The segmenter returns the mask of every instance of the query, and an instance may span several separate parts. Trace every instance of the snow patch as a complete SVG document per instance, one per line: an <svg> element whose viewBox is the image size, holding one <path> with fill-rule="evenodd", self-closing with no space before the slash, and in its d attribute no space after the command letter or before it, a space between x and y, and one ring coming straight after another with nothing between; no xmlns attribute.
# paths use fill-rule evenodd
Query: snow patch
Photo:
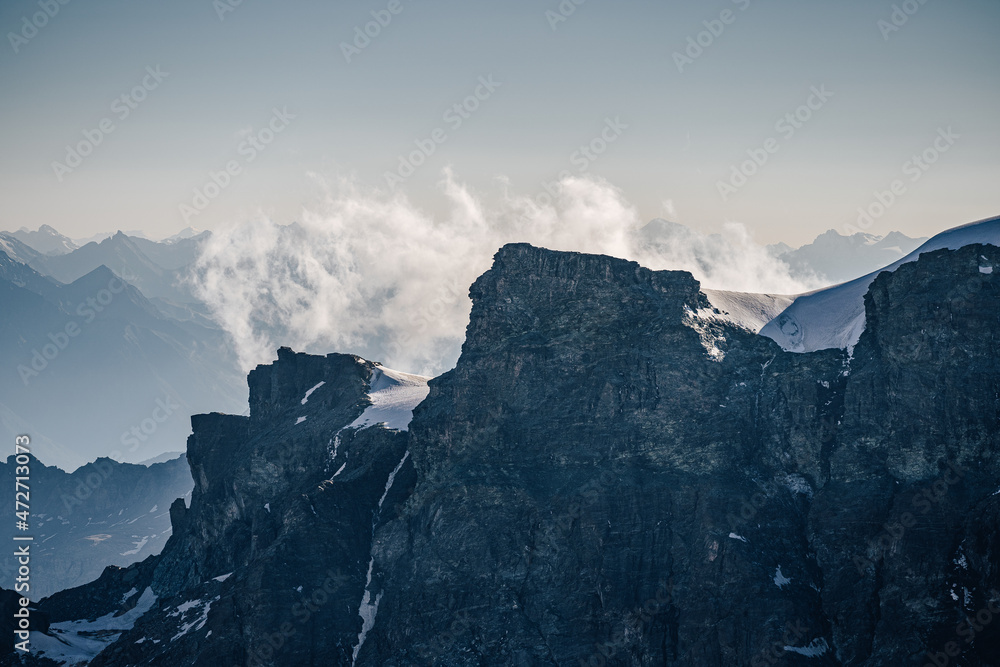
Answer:
<svg viewBox="0 0 1000 667"><path fill-rule="evenodd" d="M818 638L813 640L807 645L803 647L785 646L783 647L785 651L799 654L808 657L818 657L824 655L829 649L829 645L824 638Z"/></svg>
<svg viewBox="0 0 1000 667"><path fill-rule="evenodd" d="M157 598L151 588L147 587L137 601L135 607L118 616L110 613L93 621L80 620L55 623L50 626L49 634L33 631L29 634L33 653L73 667L86 665L101 651L119 638L122 633L133 628L137 620L152 608Z"/></svg>
<svg viewBox="0 0 1000 667"><path fill-rule="evenodd" d="M775 574L773 578L774 584L780 588L791 583L791 579L784 576L781 570L780 564L776 569Z"/></svg>
<svg viewBox="0 0 1000 667"><path fill-rule="evenodd" d="M306 421L307 417L305 416L300 416L295 423L295 425L297 425L305 421Z"/></svg>
<svg viewBox="0 0 1000 667"><path fill-rule="evenodd" d="M731 323L753 333L759 333L764 326L794 302L795 296L745 293L717 290L703 289L702 292L708 299L713 308L709 309L700 309L693 314L698 318L705 320L713 320Z"/></svg>
<svg viewBox="0 0 1000 667"><path fill-rule="evenodd" d="M371 555L367 572L365 589L359 608L359 615L362 619L363 625L358 637L358 643L353 650L352 667L356 661L359 652L375 622L382 593L378 593L372 601L371 589L374 561L374 555ZM372 523L372 534L373 538L382 507L391 489L395 479L410 454L408 449L388 477L384 492L379 501Z"/></svg>
<svg viewBox="0 0 1000 667"><path fill-rule="evenodd" d="M1000 218L994 218L950 229L933 237L911 253L884 268L846 283L797 296L791 304L759 330L760 334L769 337L789 352L810 352L823 349L836 348L852 350L865 328L864 296L877 275L883 271L893 271L903 264L918 260L920 254L947 248L954 250L970 244L985 244L1000 245Z"/></svg>
<svg viewBox="0 0 1000 667"><path fill-rule="evenodd" d="M233 572L229 572L231 573L224 574L213 578L213 580L221 583L228 579L231 575L232 577Z"/></svg>
<svg viewBox="0 0 1000 667"><path fill-rule="evenodd" d="M359 429L380 423L393 430L406 431L412 418L412 411L429 393L427 382L432 378L404 373L381 367L375 367L370 383L369 398L372 402L358 418L346 427Z"/></svg>
<svg viewBox="0 0 1000 667"><path fill-rule="evenodd" d="M133 543L135 548L119 554L124 556L133 555L137 554L149 541L149 536L144 536L138 541Z"/></svg>
<svg viewBox="0 0 1000 667"><path fill-rule="evenodd" d="M733 532L730 532L728 536L729 538L741 541L748 544L748 540L744 537Z"/></svg>
<svg viewBox="0 0 1000 667"><path fill-rule="evenodd" d="M178 608L178 612L182 614L192 608L201 608L199 614L189 622L182 624L177 634L172 637L170 641L172 642L185 635L191 630L201 630L207 622L207 617L212 604L220 599L222 596L217 596L211 600L207 601L200 600L193 602L185 603ZM176 612L169 615L172 616L178 615ZM181 607L186 607L182 612Z"/></svg>
<svg viewBox="0 0 1000 667"><path fill-rule="evenodd" d="M794 494L803 494L811 498L813 497L813 490L810 484L803 476L796 474L790 474L785 476L784 481L785 486Z"/></svg>
<svg viewBox="0 0 1000 667"><path fill-rule="evenodd" d="M307 391L304 396L301 400L301 405L306 405L310 396L318 389L324 385L326 381L321 381L313 387L308 390Z"/></svg>

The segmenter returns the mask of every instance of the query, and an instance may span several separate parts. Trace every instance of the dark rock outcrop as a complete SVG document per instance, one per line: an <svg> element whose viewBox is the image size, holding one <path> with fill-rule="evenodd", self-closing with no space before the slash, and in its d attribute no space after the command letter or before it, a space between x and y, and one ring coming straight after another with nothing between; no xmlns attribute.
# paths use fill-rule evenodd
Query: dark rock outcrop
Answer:
<svg viewBox="0 0 1000 667"><path fill-rule="evenodd" d="M81 585L96 579L108 565L124 567L161 551L172 530L167 506L176 498L190 496L192 483L186 460L182 457L149 466L123 463L103 457L69 473L29 456L31 509L30 532L16 530L14 503L5 504L0 511L0 523L4 528L2 534L8 545L14 535L31 534L35 539L32 549L31 599L40 599L61 590ZM14 489L17 465L12 454L0 466L0 486ZM12 586L16 572L16 562L0 558L0 573L6 586Z"/></svg>
<svg viewBox="0 0 1000 667"><path fill-rule="evenodd" d="M187 449L195 484L190 508L170 507L176 531L157 564L150 584L158 597L157 608L143 616L133 629L99 655L92 665L349 664L363 624L359 611L365 595L374 527L393 515L399 502L410 492L415 478L406 454L406 433L381 428L346 429L370 404L367 394L376 366L351 355L308 356L281 349L275 365L259 367L249 375L251 416L196 415ZM305 391L324 383L303 403ZM395 471L391 488L386 485Z"/></svg>
<svg viewBox="0 0 1000 667"><path fill-rule="evenodd" d="M474 304L463 353L455 369L433 380L406 433L379 427L347 428L364 411L377 366L352 356L311 357L282 350L277 363L250 374L251 417L197 416L188 449L195 485L191 506L171 506L174 534L148 574L157 604L91 663L95 665L867 665L994 665L1000 663L1000 465L999 288L991 268L1000 262L1000 249L987 245L935 252L876 279L866 299L867 329L854 350L791 354L762 337L708 317L700 285L684 272L652 272L625 260L509 245L471 289ZM56 619L70 598L41 604ZM325 381L304 404L304 392Z"/></svg>

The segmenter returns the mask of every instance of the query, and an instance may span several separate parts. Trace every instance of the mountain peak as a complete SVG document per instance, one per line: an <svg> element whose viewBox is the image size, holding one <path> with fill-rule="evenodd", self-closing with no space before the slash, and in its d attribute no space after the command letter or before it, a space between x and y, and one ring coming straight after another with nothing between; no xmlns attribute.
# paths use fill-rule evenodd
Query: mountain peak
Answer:
<svg viewBox="0 0 1000 667"><path fill-rule="evenodd" d="M65 236L49 225L43 223L36 232L23 227L10 235L40 253L51 256L64 255L73 251L78 247L72 240Z"/></svg>

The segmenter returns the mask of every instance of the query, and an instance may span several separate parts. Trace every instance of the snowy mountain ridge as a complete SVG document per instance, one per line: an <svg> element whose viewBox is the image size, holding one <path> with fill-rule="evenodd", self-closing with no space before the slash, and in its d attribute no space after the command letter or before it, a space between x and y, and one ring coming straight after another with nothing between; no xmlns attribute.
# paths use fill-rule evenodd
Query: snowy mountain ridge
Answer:
<svg viewBox="0 0 1000 667"><path fill-rule="evenodd" d="M864 296L875 277L884 271L893 271L903 264L917 260L921 254L943 249L957 249L970 244L985 244L1000 245L1000 216L960 226L938 234L907 255L883 268L842 284L792 297L704 290L710 301L721 313L699 313L703 317L728 321L772 339L786 351L807 352L832 348L853 349L865 327ZM788 299L788 305L775 312L782 299ZM992 272L992 266L983 266L981 271Z"/></svg>

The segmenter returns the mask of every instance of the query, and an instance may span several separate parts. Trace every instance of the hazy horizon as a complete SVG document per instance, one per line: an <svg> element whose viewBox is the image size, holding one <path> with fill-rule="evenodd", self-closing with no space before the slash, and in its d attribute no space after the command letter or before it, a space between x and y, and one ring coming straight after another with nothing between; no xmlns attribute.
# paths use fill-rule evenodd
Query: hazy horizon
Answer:
<svg viewBox="0 0 1000 667"><path fill-rule="evenodd" d="M4 125L0 140L0 226L15 229L48 224L74 239L113 229L143 229L152 238L166 237L189 225L210 230L263 215L284 225L322 207L331 183L350 181L359 190L401 197L434 219L448 215L445 169L488 204L513 195L542 199L560 175L599 177L616 187L644 221L663 216L711 234L730 221L742 222L758 242L801 245L829 228L844 232L898 180L898 193L865 231L926 236L1000 211L1000 132L997 127L1000 5L984 0L957 3L909 2L814 4L729 0L687 8L649 2L443 3L388 0L332 5L311 0L290 6L226 1L166 5L108 0L53 5L48 16L37 2L23 0L0 7L7 42L0 65L7 92L0 104ZM926 152L934 164L912 159Z"/></svg>

